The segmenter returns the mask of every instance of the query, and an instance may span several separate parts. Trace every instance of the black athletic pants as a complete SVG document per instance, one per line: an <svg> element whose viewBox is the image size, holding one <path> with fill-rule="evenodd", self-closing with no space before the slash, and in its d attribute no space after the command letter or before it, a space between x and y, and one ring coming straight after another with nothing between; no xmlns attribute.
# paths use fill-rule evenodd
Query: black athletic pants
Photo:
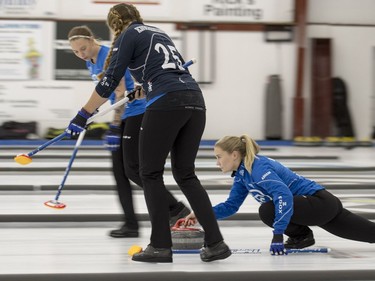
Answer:
<svg viewBox="0 0 375 281"><path fill-rule="evenodd" d="M171 160L173 176L178 185L188 200L205 232L205 241L208 246L223 240L208 195L195 174L195 167L194 163L199 147L205 124L206 119L204 110L185 109L164 111L156 110L146 110L143 120L140 135L140 172L144 187L145 197L150 217L152 227L150 244L154 247L159 248L170 248L172 245L168 216L168 206L166 196L166 189L163 180L164 165L169 152L171 153Z"/></svg>
<svg viewBox="0 0 375 281"><path fill-rule="evenodd" d="M294 212L290 222L285 232L286 235L294 238L308 234L312 230L307 226L318 226L335 235L344 238L364 242L375 243L375 223L372 222L362 217L352 213L343 207L341 201L336 197L326 190L321 190L310 196L294 196ZM274 222L275 213L274 208L274 203L271 201L261 205L259 209L259 214L262 221L267 225L271 227Z"/></svg>
<svg viewBox="0 0 375 281"><path fill-rule="evenodd" d="M129 117L123 121L121 126L122 134L122 140L120 148L116 151L112 152L112 161L113 171L115 179L120 202L125 215L125 221L128 226L132 228L138 228L138 222L134 210L132 191L131 182L130 184L129 179L142 188L142 182L139 173L139 150L138 148L140 127L142 122L143 114L134 116ZM167 192L167 200L171 213L176 209L180 209L182 204L175 199L171 193Z"/></svg>

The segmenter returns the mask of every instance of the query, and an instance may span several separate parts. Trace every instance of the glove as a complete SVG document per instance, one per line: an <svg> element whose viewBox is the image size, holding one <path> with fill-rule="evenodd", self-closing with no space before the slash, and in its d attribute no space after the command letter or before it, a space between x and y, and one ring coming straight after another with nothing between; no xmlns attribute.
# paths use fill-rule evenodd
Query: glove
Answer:
<svg viewBox="0 0 375 281"><path fill-rule="evenodd" d="M284 247L283 238L283 234L274 234L273 238L271 242L270 249L270 254L273 255L287 255L286 249Z"/></svg>
<svg viewBox="0 0 375 281"><path fill-rule="evenodd" d="M87 121L87 119L91 117L91 114L86 111L86 110L82 108L77 114L70 122L70 123L68 127L65 131L72 137L77 136L85 129Z"/></svg>
<svg viewBox="0 0 375 281"><path fill-rule="evenodd" d="M141 97L142 93L142 87L140 86L136 86L133 90L129 92L129 93L125 96L129 98L129 102L131 102L135 99L137 99Z"/></svg>
<svg viewBox="0 0 375 281"><path fill-rule="evenodd" d="M112 151L117 151L120 146L121 138L121 128L117 126L113 125L110 125L110 128L107 132L105 136L105 146L107 150Z"/></svg>

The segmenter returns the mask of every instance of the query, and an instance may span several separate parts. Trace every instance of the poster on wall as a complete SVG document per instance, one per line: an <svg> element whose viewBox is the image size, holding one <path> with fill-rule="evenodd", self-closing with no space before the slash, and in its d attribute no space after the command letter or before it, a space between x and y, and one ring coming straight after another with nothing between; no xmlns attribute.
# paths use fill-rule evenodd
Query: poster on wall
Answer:
<svg viewBox="0 0 375 281"><path fill-rule="evenodd" d="M54 1L48 0L6 0L8 1L2 0L4 1L0 1L0 17L5 18L52 18L56 17L58 9L58 5L59 5L58 1L52 0Z"/></svg>
<svg viewBox="0 0 375 281"><path fill-rule="evenodd" d="M110 45L110 35L109 30L105 22L69 21L60 21L56 23L55 57L55 80L91 80L85 61L77 57L72 51L67 37L69 32L73 27L85 25L91 29L95 37L99 42L101 44Z"/></svg>
<svg viewBox="0 0 375 281"><path fill-rule="evenodd" d="M88 94L83 93L87 86L80 87L73 83L69 83L66 81L48 81L25 81L17 83L6 81L0 81L0 125L7 121L28 122L36 122L37 126L37 136L44 137L49 127L60 128L65 128L70 120L76 113L80 105L88 98ZM7 133L12 133L5 130L0 138L6 138Z"/></svg>
<svg viewBox="0 0 375 281"><path fill-rule="evenodd" d="M0 23L0 80L44 80L49 78L47 74L51 72L49 61L50 61L49 40L48 38L51 38L51 34L49 34L50 27L52 23L37 21L1 20Z"/></svg>

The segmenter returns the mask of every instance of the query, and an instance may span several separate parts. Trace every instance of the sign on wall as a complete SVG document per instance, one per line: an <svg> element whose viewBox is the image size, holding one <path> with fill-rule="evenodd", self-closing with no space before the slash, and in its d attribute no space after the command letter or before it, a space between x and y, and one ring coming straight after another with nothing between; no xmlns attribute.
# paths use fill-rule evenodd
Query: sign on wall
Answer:
<svg viewBox="0 0 375 281"><path fill-rule="evenodd" d="M55 81L42 83L35 81L26 81L23 83L12 83L0 81L0 120L17 120L32 121L41 119L44 120L51 120L71 117L74 111L71 107L69 100L74 101L74 88L70 85L63 85L59 84Z"/></svg>
<svg viewBox="0 0 375 281"><path fill-rule="evenodd" d="M81 13L91 18L105 19L110 8L114 5L121 2L131 3L135 5L140 12L145 21L162 20L168 21L191 22L197 21L214 22L239 22L243 23L266 22L274 23L279 22L287 23L294 21L294 0L188 0L132 0L120 1L98 0L83 0L87 3L83 5L86 9L82 9Z"/></svg>
<svg viewBox="0 0 375 281"><path fill-rule="evenodd" d="M49 78L47 73L51 72L50 66L48 62L50 59L50 55L48 49L51 44L48 44L51 34L48 33L50 28L51 23L36 21L23 21L8 20L4 21L0 21L0 80L43 80Z"/></svg>
<svg viewBox="0 0 375 281"><path fill-rule="evenodd" d="M252 23L271 22L293 22L294 4L294 0L188 0L190 1L185 1L187 6L183 11L184 21L232 22Z"/></svg>
<svg viewBox="0 0 375 281"><path fill-rule="evenodd" d="M99 19L106 20L107 14L111 7L117 4L122 2L129 3L135 5L140 12L141 16L145 21L156 20L167 20L174 16L173 8L176 2L181 2L178 0L137 0L115 1L111 1L103 0L105 1L95 0L80 0L86 3L82 6L86 7L80 12L85 16L91 18L95 18ZM181 5L185 5L182 1ZM189 1L183 0L187 2Z"/></svg>
<svg viewBox="0 0 375 281"><path fill-rule="evenodd" d="M55 0L2 0L0 3L0 17L9 18L52 18L57 16L57 9L59 2Z"/></svg>

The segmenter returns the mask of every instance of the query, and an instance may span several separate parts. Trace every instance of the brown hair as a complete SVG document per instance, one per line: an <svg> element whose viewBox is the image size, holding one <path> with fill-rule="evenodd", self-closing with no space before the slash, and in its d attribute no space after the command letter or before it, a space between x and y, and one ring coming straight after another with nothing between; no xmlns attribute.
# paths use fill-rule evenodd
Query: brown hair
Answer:
<svg viewBox="0 0 375 281"><path fill-rule="evenodd" d="M107 17L107 24L109 28L113 31L114 35L111 47L107 57L103 68L103 72L98 75L98 78L101 79L104 75L105 70L108 68L110 60L112 56L114 44L124 29L128 27L132 22L144 22L139 12L135 6L131 4L125 3L121 3L113 6L109 11Z"/></svg>
<svg viewBox="0 0 375 281"><path fill-rule="evenodd" d="M81 26L78 26L74 27L69 31L68 36L68 40L70 41L81 38L90 39L96 40L94 34L88 26L84 25Z"/></svg>
<svg viewBox="0 0 375 281"><path fill-rule="evenodd" d="M251 174L251 169L255 156L255 155L259 153L260 149L259 145L251 138L245 134L239 137L235 136L226 136L217 141L214 145L229 153L236 151L240 153L244 162L245 167Z"/></svg>

